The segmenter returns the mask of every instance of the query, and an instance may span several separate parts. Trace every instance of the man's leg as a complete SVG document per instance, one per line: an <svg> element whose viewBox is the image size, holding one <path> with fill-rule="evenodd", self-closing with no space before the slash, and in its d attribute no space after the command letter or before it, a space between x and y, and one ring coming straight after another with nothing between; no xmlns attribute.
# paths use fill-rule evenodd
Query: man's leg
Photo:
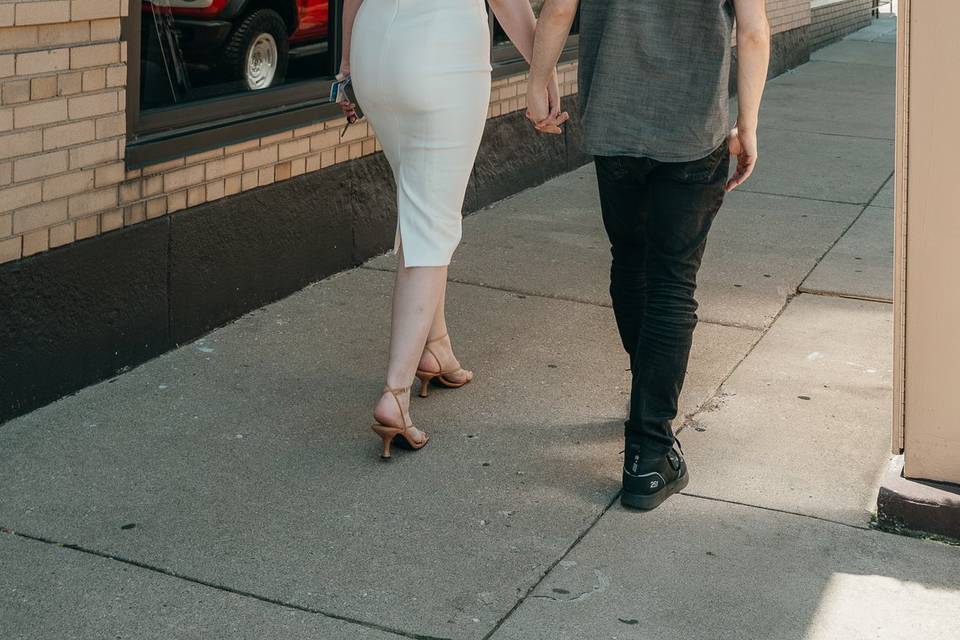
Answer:
<svg viewBox="0 0 960 640"><path fill-rule="evenodd" d="M648 160L625 157L595 157L603 221L611 244L612 255L610 293L616 321L623 345L633 366L633 357L639 339L645 305L646 285L646 242L644 234L645 220L644 201L648 198L647 175L655 164Z"/></svg>
<svg viewBox="0 0 960 640"><path fill-rule="evenodd" d="M646 263L646 307L633 360L633 380L630 417L627 424L624 504L652 509L687 483L686 469L681 455L672 450L674 442L672 423L677 414L677 401L684 382L693 333L697 323L696 284L708 233L723 199L729 159L724 146L705 158L694 162L661 164L649 176L650 199L644 229L647 242Z"/></svg>

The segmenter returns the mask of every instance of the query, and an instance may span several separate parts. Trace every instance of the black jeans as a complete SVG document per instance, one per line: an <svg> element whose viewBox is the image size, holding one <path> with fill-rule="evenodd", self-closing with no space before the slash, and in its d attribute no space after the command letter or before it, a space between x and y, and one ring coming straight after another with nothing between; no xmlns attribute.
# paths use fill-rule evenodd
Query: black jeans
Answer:
<svg viewBox="0 0 960 640"><path fill-rule="evenodd" d="M671 424L678 411L677 401L684 381L693 335L698 319L694 292L708 233L722 203L730 160L725 143L707 157L692 162L664 163L648 158L618 156L595 158L604 224L612 246L611 293L614 312L623 344L630 358L633 379L629 416L626 422L626 437L639 443L650 458L664 454L675 444Z"/></svg>

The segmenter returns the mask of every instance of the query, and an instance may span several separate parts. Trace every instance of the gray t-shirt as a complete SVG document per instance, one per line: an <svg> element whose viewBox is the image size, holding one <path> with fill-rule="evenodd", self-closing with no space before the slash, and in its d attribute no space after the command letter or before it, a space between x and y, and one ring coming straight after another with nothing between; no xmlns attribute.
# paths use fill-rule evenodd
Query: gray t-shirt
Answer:
<svg viewBox="0 0 960 640"><path fill-rule="evenodd" d="M648 157L665 162L687 162L705 157L717 148L728 133L728 88L734 15L733 0L581 0L579 87L586 151L592 155Z"/></svg>

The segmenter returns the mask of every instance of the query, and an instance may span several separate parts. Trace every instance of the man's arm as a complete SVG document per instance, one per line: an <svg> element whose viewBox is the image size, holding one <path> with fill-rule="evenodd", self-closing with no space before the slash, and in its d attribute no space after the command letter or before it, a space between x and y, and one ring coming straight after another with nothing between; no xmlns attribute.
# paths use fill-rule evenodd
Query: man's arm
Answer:
<svg viewBox="0 0 960 640"><path fill-rule="evenodd" d="M730 153L737 156L737 170L725 187L729 191L743 184L752 174L758 158L757 130L760 106L767 76L770 53L770 31L766 13L766 0L733 0L736 12L738 116L737 125L730 137Z"/></svg>
<svg viewBox="0 0 960 640"><path fill-rule="evenodd" d="M551 106L555 113L560 105L550 105L546 88L555 71L558 60L566 41L575 18L579 0L546 0L541 11L537 24L535 41L528 82L527 99L527 115L541 130L559 134L558 122L543 123L551 116Z"/></svg>

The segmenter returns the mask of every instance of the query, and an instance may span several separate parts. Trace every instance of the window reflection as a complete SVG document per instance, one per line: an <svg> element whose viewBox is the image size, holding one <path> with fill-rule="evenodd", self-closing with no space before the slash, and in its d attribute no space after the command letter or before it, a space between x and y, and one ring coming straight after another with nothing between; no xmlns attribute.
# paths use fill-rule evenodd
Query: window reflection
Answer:
<svg viewBox="0 0 960 640"><path fill-rule="evenodd" d="M509 42L509 39L499 22L495 20L494 24L493 37L495 43L505 43ZM539 17L541 11L544 5L546 0L530 0L530 3L535 15ZM579 32L579 12L571 30L575 34Z"/></svg>
<svg viewBox="0 0 960 640"><path fill-rule="evenodd" d="M284 84L328 75L330 68L330 0L144 0L142 4L141 63L141 107L146 108L168 106L206 98L259 91Z"/></svg>

